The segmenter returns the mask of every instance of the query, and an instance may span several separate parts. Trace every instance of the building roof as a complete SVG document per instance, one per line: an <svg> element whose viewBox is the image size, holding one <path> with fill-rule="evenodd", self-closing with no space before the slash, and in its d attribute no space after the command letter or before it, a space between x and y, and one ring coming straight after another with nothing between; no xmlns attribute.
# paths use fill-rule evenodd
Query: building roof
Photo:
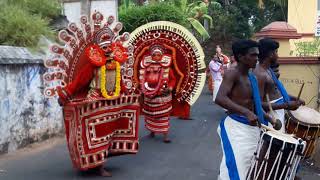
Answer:
<svg viewBox="0 0 320 180"><path fill-rule="evenodd" d="M297 33L297 29L292 26L286 22L284 21L276 21L274 22L273 22L261 29L260 32L256 33L255 36L255 37L260 38L264 37L268 37L276 39L299 39L303 36L301 34Z"/></svg>
<svg viewBox="0 0 320 180"><path fill-rule="evenodd" d="M32 54L27 48L23 47L6 46L0 45L0 64L27 64L25 63L32 64L41 64L43 63L43 59L44 57L40 55Z"/></svg>

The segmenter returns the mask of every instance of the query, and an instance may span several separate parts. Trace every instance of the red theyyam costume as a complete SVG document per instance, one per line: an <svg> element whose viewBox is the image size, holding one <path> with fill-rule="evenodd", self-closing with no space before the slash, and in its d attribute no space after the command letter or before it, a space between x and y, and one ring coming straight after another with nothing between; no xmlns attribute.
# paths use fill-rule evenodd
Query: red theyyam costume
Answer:
<svg viewBox="0 0 320 180"><path fill-rule="evenodd" d="M61 104L63 104L64 119L67 141L70 154L74 167L84 170L102 165L109 156L133 153L137 153L138 149L138 122L140 109L139 102L139 91L135 88L136 84L133 78L133 67L134 61L132 56L133 50L133 46L128 46L124 47L123 44L130 38L128 33L119 34L122 28L122 24L118 22L114 23L114 17L110 16L103 24L104 19L101 13L97 12L92 15L92 25L90 25L87 17L81 17L81 28L74 23L69 24L68 31L63 30L59 32L59 37L65 44L64 48L54 44L51 48L53 55L44 63L50 70L43 76L48 87L44 91L46 96L51 97L58 96Z"/></svg>
<svg viewBox="0 0 320 180"><path fill-rule="evenodd" d="M148 130L155 133L167 133L169 129L169 119L170 115L182 117L188 117L190 112L190 106L196 101L200 94L204 85L206 76L205 71L204 54L200 45L194 36L185 28L175 23L164 21L158 21L149 23L138 28L132 33L129 43L134 46L134 51L133 55L135 59L134 68L134 79L138 81L143 95L142 112L145 117L145 125Z"/></svg>

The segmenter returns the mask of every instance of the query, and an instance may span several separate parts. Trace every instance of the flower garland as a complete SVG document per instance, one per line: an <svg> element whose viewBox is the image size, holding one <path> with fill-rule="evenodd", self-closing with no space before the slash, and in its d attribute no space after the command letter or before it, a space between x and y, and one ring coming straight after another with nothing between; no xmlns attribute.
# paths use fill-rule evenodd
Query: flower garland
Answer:
<svg viewBox="0 0 320 180"><path fill-rule="evenodd" d="M120 82L121 81L120 70L121 70L120 63L116 61L112 62L116 64L116 79L115 92L110 95L108 93L106 89L106 82L107 84L106 77L106 65L100 67L101 85L101 90L102 96L109 100L111 99L115 99L115 98L119 97L121 88L120 85L121 85Z"/></svg>

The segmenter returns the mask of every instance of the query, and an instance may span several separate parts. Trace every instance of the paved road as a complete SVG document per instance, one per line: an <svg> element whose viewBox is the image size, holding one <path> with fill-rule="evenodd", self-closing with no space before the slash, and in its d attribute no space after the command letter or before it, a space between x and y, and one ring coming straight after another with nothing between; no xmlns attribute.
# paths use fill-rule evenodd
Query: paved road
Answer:
<svg viewBox="0 0 320 180"><path fill-rule="evenodd" d="M151 139L147 136L148 132L143 128L143 120L140 124L140 152L136 155L130 155L111 158L107 161L108 169L113 172L113 177L109 179L118 180L213 180L217 179L221 157L220 143L216 131L219 121L224 115L223 111L218 107L212 103L210 93L205 89L197 102L192 109L192 117L194 120L188 121L184 121L176 119L172 119L171 124L171 132L170 136L173 141L171 144L163 144L161 138ZM9 156L0 157L0 180L59 180L108 179L96 176L92 173L86 174L80 173L73 170L64 139L60 139L57 143L48 141L44 149L38 148L24 150ZM315 169L303 167L300 173L305 180L320 180L320 171Z"/></svg>

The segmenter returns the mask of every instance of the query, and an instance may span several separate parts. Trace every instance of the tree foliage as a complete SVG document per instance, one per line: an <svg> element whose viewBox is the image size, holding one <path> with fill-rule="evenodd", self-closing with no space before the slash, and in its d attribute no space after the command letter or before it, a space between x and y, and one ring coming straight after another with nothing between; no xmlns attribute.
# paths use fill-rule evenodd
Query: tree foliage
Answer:
<svg viewBox="0 0 320 180"><path fill-rule="evenodd" d="M3 0L0 4L0 44L5 45L17 46L34 47L36 46L41 35L53 38L54 33L48 25L53 18L59 15L61 11L61 7L58 0Z"/></svg>

